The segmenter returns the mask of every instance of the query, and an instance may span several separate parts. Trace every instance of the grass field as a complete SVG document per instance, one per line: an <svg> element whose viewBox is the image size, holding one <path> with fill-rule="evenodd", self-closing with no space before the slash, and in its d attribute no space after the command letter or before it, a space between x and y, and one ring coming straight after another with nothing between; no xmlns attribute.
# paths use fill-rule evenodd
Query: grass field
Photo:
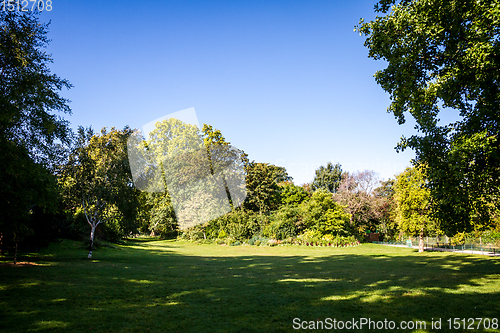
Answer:
<svg viewBox="0 0 500 333"><path fill-rule="evenodd" d="M140 239L112 248L100 248L94 252L94 260L86 260L86 252L79 243L66 240L36 254L26 255L19 260L32 263L16 266L0 264L0 332L7 332L233 332L292 332L294 317L304 321L324 321L328 318L344 321L369 318L373 321L388 319L398 325L401 321L426 320L426 329L405 331L432 332L448 332L448 318L500 318L500 262L498 258L437 252L420 254L411 249L368 244L350 248L287 246L272 247L203 245L185 242ZM441 330L431 329L431 321L440 318L442 323ZM456 328L453 332L471 331ZM475 327L475 332L486 331Z"/></svg>

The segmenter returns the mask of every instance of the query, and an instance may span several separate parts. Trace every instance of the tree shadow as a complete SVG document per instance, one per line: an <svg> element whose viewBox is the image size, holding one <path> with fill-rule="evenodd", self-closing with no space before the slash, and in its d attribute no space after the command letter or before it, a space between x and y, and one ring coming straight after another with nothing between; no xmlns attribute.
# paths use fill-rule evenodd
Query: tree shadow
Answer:
<svg viewBox="0 0 500 333"><path fill-rule="evenodd" d="M105 331L134 332L138 331L167 332L293 332L293 320L322 321L329 318L345 321L362 318L396 321L425 320L428 326L424 332L431 332L430 321L442 318L443 326L448 318L498 317L498 302L500 298L500 261L493 259L474 256L443 254L417 255L411 251L384 253L384 248L373 254L341 253L332 248L332 255L317 255L314 251L304 250L304 256L262 255L220 256L196 256L179 254L171 242L149 248L143 243L139 242L125 251L112 251L97 262L67 259L54 266L25 267L14 269L1 267L0 284L0 330L7 332L34 330L39 331ZM234 249L227 247L228 254L234 253Z"/></svg>

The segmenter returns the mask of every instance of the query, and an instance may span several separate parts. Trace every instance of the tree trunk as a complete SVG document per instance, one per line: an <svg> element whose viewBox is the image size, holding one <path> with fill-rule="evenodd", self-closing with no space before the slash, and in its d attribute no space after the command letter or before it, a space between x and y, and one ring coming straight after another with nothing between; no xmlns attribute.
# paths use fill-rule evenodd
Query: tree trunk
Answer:
<svg viewBox="0 0 500 333"><path fill-rule="evenodd" d="M91 229L90 239L90 243L89 250L88 259L91 259L92 257L93 244L95 231L96 226L92 226Z"/></svg>
<svg viewBox="0 0 500 333"><path fill-rule="evenodd" d="M17 263L17 257L18 247L18 243L16 240L15 245L14 260L13 264L14 263L15 266Z"/></svg>
<svg viewBox="0 0 500 333"><path fill-rule="evenodd" d="M422 252L424 252L424 233L423 228L422 228L419 235L419 253Z"/></svg>

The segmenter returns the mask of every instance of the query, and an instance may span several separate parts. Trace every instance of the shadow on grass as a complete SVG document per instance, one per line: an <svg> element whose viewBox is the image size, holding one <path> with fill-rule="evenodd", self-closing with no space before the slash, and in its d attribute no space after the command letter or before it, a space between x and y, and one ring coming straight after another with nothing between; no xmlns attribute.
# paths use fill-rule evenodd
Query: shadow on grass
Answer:
<svg viewBox="0 0 500 333"><path fill-rule="evenodd" d="M293 318L310 321L330 318L344 321L362 318L393 321L426 320L428 327L424 332L430 332L430 321L441 317L444 327L448 318L499 317L500 285L500 266L498 260L473 256L433 254L422 256L406 250L383 253L386 249L382 247L364 255L362 247L351 252L332 249L332 254L318 256L310 251L302 255L291 256L265 255L216 256L210 253L222 249L215 246L199 246L207 255L187 255L176 252L176 248L184 246L169 242L128 242L132 247L108 251L92 262L83 260L78 256L52 257L54 266L17 267L0 267L0 331L5 332L40 331L157 332L293 332ZM229 253L235 249L227 247Z"/></svg>

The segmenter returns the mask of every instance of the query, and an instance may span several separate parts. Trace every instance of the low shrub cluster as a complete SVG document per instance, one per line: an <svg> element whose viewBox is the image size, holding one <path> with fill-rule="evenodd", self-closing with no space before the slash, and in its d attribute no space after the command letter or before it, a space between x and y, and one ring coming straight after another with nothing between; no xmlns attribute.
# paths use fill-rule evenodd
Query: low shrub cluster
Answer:
<svg viewBox="0 0 500 333"><path fill-rule="evenodd" d="M179 238L186 240L202 242L207 241L233 246L238 245L268 246L287 245L291 244L313 246L350 246L360 244L355 234L349 231L349 223L350 215L344 212L344 207L333 201L330 193L319 190L312 194L310 198L299 203L283 204L277 210L265 213L239 208L207 223L190 228L181 232Z"/></svg>

